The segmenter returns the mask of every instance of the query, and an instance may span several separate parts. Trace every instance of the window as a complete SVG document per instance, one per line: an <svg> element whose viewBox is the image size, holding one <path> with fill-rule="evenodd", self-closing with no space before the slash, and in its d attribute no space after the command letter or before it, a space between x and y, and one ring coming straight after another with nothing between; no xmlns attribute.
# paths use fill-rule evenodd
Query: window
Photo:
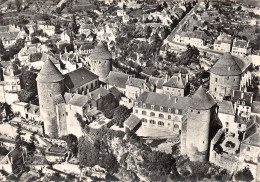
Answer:
<svg viewBox="0 0 260 182"><path fill-rule="evenodd" d="M151 109L154 110L154 105L151 105Z"/></svg>
<svg viewBox="0 0 260 182"><path fill-rule="evenodd" d="M245 101L242 101L242 105L245 105Z"/></svg>
<svg viewBox="0 0 260 182"><path fill-rule="evenodd" d="M146 104L144 102L143 107L144 108L146 108Z"/></svg>
<svg viewBox="0 0 260 182"><path fill-rule="evenodd" d="M68 116L68 112L66 112L66 116Z"/></svg>
<svg viewBox="0 0 260 182"><path fill-rule="evenodd" d="M151 111L150 116L154 116L153 117L156 115L154 114L156 113L152 112Z"/></svg>
<svg viewBox="0 0 260 182"><path fill-rule="evenodd" d="M163 107L160 107L160 111L163 111Z"/></svg>
<svg viewBox="0 0 260 182"><path fill-rule="evenodd" d="M230 126L229 125L228 121L227 123L226 121L226 127Z"/></svg>
<svg viewBox="0 0 260 182"><path fill-rule="evenodd" d="M159 114L159 118L164 118L164 115L163 114Z"/></svg>
<svg viewBox="0 0 260 182"><path fill-rule="evenodd" d="M138 107L138 102L135 102L135 106Z"/></svg>
<svg viewBox="0 0 260 182"><path fill-rule="evenodd" d="M171 108L168 108L168 112L171 113Z"/></svg>
<svg viewBox="0 0 260 182"><path fill-rule="evenodd" d="M177 109L175 109L175 114L178 114L179 112L179 110Z"/></svg>
<svg viewBox="0 0 260 182"><path fill-rule="evenodd" d="M10 83L8 82L6 82L6 85L10 85Z"/></svg>
<svg viewBox="0 0 260 182"><path fill-rule="evenodd" d="M13 85L16 85L15 82L10 83Z"/></svg>
<svg viewBox="0 0 260 182"><path fill-rule="evenodd" d="M247 147L247 151L250 151L250 147Z"/></svg>
<svg viewBox="0 0 260 182"><path fill-rule="evenodd" d="M200 111L198 111L198 114L200 114Z"/></svg>
<svg viewBox="0 0 260 182"><path fill-rule="evenodd" d="M136 108L135 113L138 113L138 110Z"/></svg>
<svg viewBox="0 0 260 182"><path fill-rule="evenodd" d="M229 77L227 77L227 80L229 80Z"/></svg>
<svg viewBox="0 0 260 182"><path fill-rule="evenodd" d="M217 80L219 79L215 78L215 82L219 81Z"/></svg>
<svg viewBox="0 0 260 182"><path fill-rule="evenodd" d="M142 115L147 115L147 112L146 111L142 111Z"/></svg>
<svg viewBox="0 0 260 182"><path fill-rule="evenodd" d="M238 124L238 128L241 128L241 124Z"/></svg>
<svg viewBox="0 0 260 182"><path fill-rule="evenodd" d="M17 85L20 85L20 81L19 82L18 80Z"/></svg>
<svg viewBox="0 0 260 182"><path fill-rule="evenodd" d="M142 122L147 123L147 119L144 119L143 117Z"/></svg>
<svg viewBox="0 0 260 182"><path fill-rule="evenodd" d="M16 90L15 86L12 86L12 90Z"/></svg>
<svg viewBox="0 0 260 182"><path fill-rule="evenodd" d="M155 124L157 123L153 120L150 120L150 124Z"/></svg>
<svg viewBox="0 0 260 182"><path fill-rule="evenodd" d="M171 119L171 115L168 115L168 119Z"/></svg>
<svg viewBox="0 0 260 182"><path fill-rule="evenodd" d="M215 91L217 91L217 88L215 88Z"/></svg>
<svg viewBox="0 0 260 182"><path fill-rule="evenodd" d="M164 122L160 121L158 123L159 126L164 126Z"/></svg>
<svg viewBox="0 0 260 182"><path fill-rule="evenodd" d="M189 110L192 112L193 112L193 110Z"/></svg>

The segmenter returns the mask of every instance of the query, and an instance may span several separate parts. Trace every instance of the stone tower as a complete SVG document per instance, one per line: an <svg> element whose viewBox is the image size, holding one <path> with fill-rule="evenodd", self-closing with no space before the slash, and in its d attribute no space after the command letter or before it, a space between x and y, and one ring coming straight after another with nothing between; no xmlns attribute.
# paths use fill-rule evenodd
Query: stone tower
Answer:
<svg viewBox="0 0 260 182"><path fill-rule="evenodd" d="M106 82L107 77L109 73L112 69L112 56L110 52L108 51L107 47L105 47L101 41L97 44L97 45L94 50L89 57L90 61L91 71L97 75L99 76L99 80L103 82Z"/></svg>
<svg viewBox="0 0 260 182"><path fill-rule="evenodd" d="M190 103L188 110L187 117L187 125L186 148L186 152L191 161L207 161L208 159L209 141L209 136L210 128L213 112L215 112L216 103L215 101L210 94L206 93L202 87L201 85L200 87L192 97Z"/></svg>
<svg viewBox="0 0 260 182"><path fill-rule="evenodd" d="M54 96L61 94L63 94L65 89L64 82L64 78L63 76L54 64L48 59L47 59L44 64L36 80L37 80L38 95L39 99L40 111L40 116L44 123L45 134L49 136L50 137L57 137L58 135L58 128L56 112L56 106L54 102Z"/></svg>
<svg viewBox="0 0 260 182"><path fill-rule="evenodd" d="M223 55L210 70L210 84L209 91L214 98L218 100L222 100L226 97L230 97L231 95L231 91L232 89L237 90L244 88L245 88L250 85L251 79L251 74L247 69L250 64L247 60L243 60L237 57L231 55L230 52L228 52L223 54Z"/></svg>
<svg viewBox="0 0 260 182"><path fill-rule="evenodd" d="M3 76L4 76L4 91L6 92L2 94L4 94L5 102L7 102L9 104L13 103L15 101L19 101L17 92L21 90L20 81L22 73L18 66L13 62L11 62L9 66L5 68Z"/></svg>

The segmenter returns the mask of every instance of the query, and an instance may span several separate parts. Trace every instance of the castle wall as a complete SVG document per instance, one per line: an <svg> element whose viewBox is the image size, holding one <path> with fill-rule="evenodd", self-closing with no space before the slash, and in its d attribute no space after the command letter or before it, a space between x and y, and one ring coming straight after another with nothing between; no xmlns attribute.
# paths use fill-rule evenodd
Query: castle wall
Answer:
<svg viewBox="0 0 260 182"><path fill-rule="evenodd" d="M103 81L101 82L105 82L105 81L109 73L112 69L112 67L111 60L92 60L90 61L91 67L91 71L95 73L95 74L99 76L99 80Z"/></svg>
<svg viewBox="0 0 260 182"><path fill-rule="evenodd" d="M197 160L201 161L205 161L207 160L209 144L209 135L211 111L209 110L198 110L190 108L189 108L188 112L187 127L187 137L186 141L187 153L191 161L197 161Z"/></svg>
<svg viewBox="0 0 260 182"><path fill-rule="evenodd" d="M53 97L56 95L61 94L64 92L64 84L62 80L61 82L55 83L42 83L38 82L37 84L38 90L39 99L40 107L40 114L41 118L44 122L44 124L45 134L49 136L50 137L57 137L58 135L57 117L56 114L56 107L54 103Z"/></svg>
<svg viewBox="0 0 260 182"><path fill-rule="evenodd" d="M209 91L215 99L220 100L222 100L224 96L231 96L232 92L231 91L232 89L239 90L240 82L240 75L236 76L223 76L217 75L213 73L210 73L210 86Z"/></svg>

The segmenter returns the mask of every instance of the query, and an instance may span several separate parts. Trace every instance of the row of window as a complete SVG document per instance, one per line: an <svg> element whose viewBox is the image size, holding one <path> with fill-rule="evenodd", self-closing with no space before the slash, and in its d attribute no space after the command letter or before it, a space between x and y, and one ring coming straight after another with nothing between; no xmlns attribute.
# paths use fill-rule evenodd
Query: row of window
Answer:
<svg viewBox="0 0 260 182"><path fill-rule="evenodd" d="M177 109L175 109L175 114L179 114L179 110ZM172 111L172 109L170 108L168 108L168 112L171 113ZM154 106L156 105L151 105L151 110L154 110ZM160 111L163 111L164 107L160 106ZM144 102L143 107L145 109L146 109L146 105ZM136 101L135 106L138 107L138 102L137 103ZM148 107L147 109L149 109Z"/></svg>
<svg viewBox="0 0 260 182"><path fill-rule="evenodd" d="M150 116L153 117L155 117L155 113L154 112L150 112ZM161 113L157 116L160 118L164 118L164 114L161 114ZM142 111L141 115L142 114L143 115L147 115L147 112L146 111ZM170 115L169 114L167 118L169 119L172 119L172 116ZM135 113L138 114L138 110L136 108ZM177 116L177 118L178 118L178 117Z"/></svg>
<svg viewBox="0 0 260 182"><path fill-rule="evenodd" d="M13 85L17 85L15 84L20 85L20 81L16 82L18 83L13 82L9 83L10 82L5 82L6 85L11 85L9 84Z"/></svg>
<svg viewBox="0 0 260 182"><path fill-rule="evenodd" d="M158 120L157 125L161 126L165 126L165 123L163 121L159 121ZM156 121L154 120L149 120L149 123L153 125L156 125ZM148 120L143 118L142 121L144 123L148 123ZM179 128L179 125L178 124L174 124L174 128ZM169 126L172 124L168 123L168 127Z"/></svg>
<svg viewBox="0 0 260 182"><path fill-rule="evenodd" d="M218 82L218 78L215 78L215 82ZM226 80L229 80L229 77L226 77ZM235 81L235 78L232 80Z"/></svg>

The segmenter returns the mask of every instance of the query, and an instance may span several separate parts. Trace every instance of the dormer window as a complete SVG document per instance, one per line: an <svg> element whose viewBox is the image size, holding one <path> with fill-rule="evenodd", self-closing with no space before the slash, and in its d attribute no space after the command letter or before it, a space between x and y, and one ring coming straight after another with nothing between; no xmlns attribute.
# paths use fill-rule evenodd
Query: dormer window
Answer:
<svg viewBox="0 0 260 182"><path fill-rule="evenodd" d="M135 102L135 106L138 107L138 102Z"/></svg>
<svg viewBox="0 0 260 182"><path fill-rule="evenodd" d="M179 112L179 110L177 109L175 109L175 114L178 114Z"/></svg>
<svg viewBox="0 0 260 182"><path fill-rule="evenodd" d="M168 112L171 113L171 108L168 108Z"/></svg>
<svg viewBox="0 0 260 182"><path fill-rule="evenodd" d="M160 111L163 111L163 107L160 107Z"/></svg>
<svg viewBox="0 0 260 182"><path fill-rule="evenodd" d="M151 105L151 109L154 110L154 105Z"/></svg>
<svg viewBox="0 0 260 182"><path fill-rule="evenodd" d="M245 105L245 101L242 101L242 105Z"/></svg>
<svg viewBox="0 0 260 182"><path fill-rule="evenodd" d="M144 102L143 107L144 108L146 108L146 104Z"/></svg>

